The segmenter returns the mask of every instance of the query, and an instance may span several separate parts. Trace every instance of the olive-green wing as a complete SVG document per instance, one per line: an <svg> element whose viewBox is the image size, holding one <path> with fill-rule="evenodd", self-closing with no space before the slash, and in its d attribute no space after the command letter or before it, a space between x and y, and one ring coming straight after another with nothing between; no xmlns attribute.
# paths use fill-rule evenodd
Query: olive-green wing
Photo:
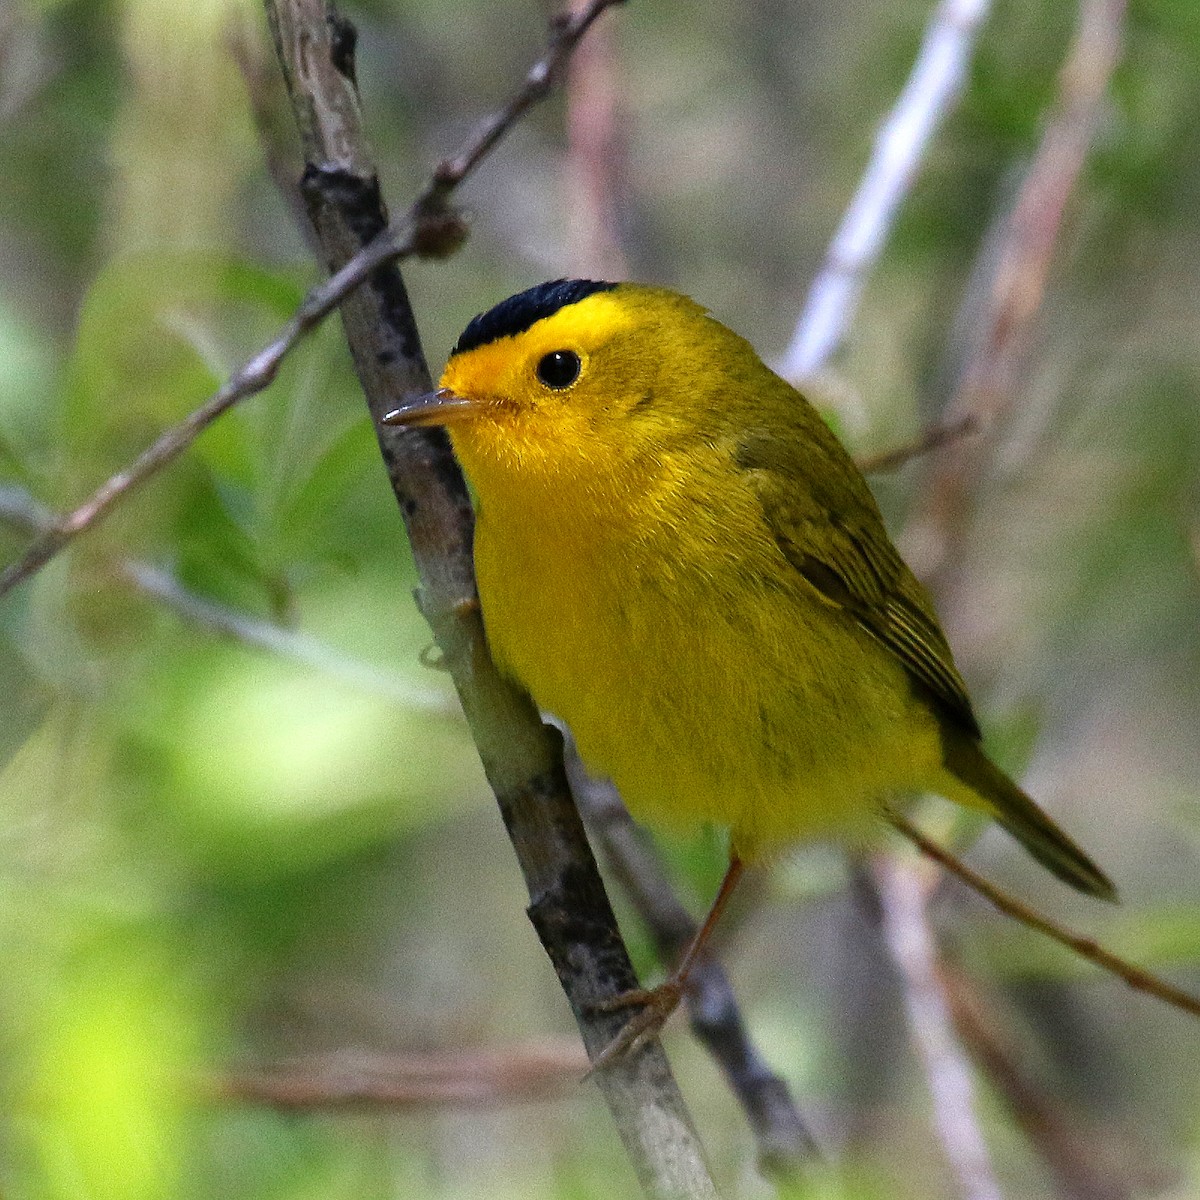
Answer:
<svg viewBox="0 0 1200 1200"><path fill-rule="evenodd" d="M877 506L857 468L816 412L806 406L799 427L781 431L754 431L740 439L735 459L755 490L774 541L799 575L832 605L845 612L901 662L912 677L934 697L944 715L975 738L980 732L967 692L927 594L890 541Z"/></svg>

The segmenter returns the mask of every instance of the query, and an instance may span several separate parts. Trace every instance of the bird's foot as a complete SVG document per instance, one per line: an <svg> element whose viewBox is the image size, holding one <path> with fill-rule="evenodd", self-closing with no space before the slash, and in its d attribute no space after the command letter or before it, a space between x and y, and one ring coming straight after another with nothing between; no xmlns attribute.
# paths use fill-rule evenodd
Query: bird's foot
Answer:
<svg viewBox="0 0 1200 1200"><path fill-rule="evenodd" d="M674 975L657 986L649 989L639 988L628 990L594 1005L598 1011L613 1011L634 1007L640 1010L633 1014L612 1041L593 1059L591 1071L602 1069L639 1050L657 1036L682 999L686 986L686 977Z"/></svg>

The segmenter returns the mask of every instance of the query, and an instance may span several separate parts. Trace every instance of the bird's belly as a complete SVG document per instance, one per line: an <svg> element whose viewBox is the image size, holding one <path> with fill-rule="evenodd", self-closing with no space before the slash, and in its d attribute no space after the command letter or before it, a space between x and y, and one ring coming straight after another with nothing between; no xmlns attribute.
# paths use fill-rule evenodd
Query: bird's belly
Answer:
<svg viewBox="0 0 1200 1200"><path fill-rule="evenodd" d="M589 770L613 780L636 819L688 830L707 822L729 827L736 850L748 860L805 837L858 837L889 793L915 788L935 775L941 751L933 716L915 700L903 668L864 633L814 599L743 577L733 588L678 566L652 570L611 555L590 559L532 540L521 554L506 536L503 559L481 522L475 550L487 634L499 666L526 686L540 707L568 723ZM853 662L854 670L829 666Z"/></svg>

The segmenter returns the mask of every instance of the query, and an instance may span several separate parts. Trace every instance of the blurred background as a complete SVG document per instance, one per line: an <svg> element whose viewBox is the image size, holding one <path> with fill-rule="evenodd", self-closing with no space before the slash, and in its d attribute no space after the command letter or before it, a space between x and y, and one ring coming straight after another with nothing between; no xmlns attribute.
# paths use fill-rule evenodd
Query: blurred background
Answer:
<svg viewBox="0 0 1200 1200"><path fill-rule="evenodd" d="M580 1083L572 1020L524 912L524 888L445 677L421 662L430 637L411 600L413 567L339 327L330 322L292 356L272 389L228 415L96 532L0 601L0 1186L4 1196L157 1198L594 1197L634 1194L635 1184L595 1088ZM970 860L1035 904L1193 990L1200 989L1200 13L1194 0L1136 0L1084 167L1068 198L1046 292L984 442L942 450L872 479L901 545L929 576L993 749L1120 884L1123 904L1111 910L1071 895L999 834L984 834ZM210 392L281 325L318 272L286 192L294 147L277 110L263 12L249 0L6 0L0 32L0 562L16 558L47 509L67 510ZM556 275L626 275L688 291L778 362L883 118L905 82L933 6L928 0L657 0L607 13L570 85L515 130L462 191L473 235L455 259L405 269L434 375L467 319L512 292ZM947 887L932 907L948 956L987 1000L983 1021L1030 1089L1024 1110L994 1071L976 1070L978 1117L1001 1192L1008 1198L1101 1195L1062 1165L1068 1150L1100 1172L1108 1196L1200 1197L1200 1028ZM926 1200L963 1194L931 1126L928 1085L908 1038L903 997L869 899L838 852L802 849L745 888L721 946L757 1046L789 1085L828 1158L790 1188L795 1195ZM1074 3L998 0L976 44L965 93L927 155L845 344L810 393L860 455L904 444L946 409L979 327L979 282L1052 110L1077 17ZM358 78L390 208L401 213L434 163L512 90L542 46L549 8L524 0L373 0L344 7L360 29ZM429 1085L386 1105L264 1104L247 1078L285 1060L316 1077L443 1051L498 1055L502 1085L455 1103ZM726 1195L769 1196L742 1113L680 1019L666 1042ZM724 867L718 837L662 845L684 901L702 912ZM613 889L638 967L656 969L650 939ZM511 1100L511 1063L549 1062L538 1087ZM949 516L929 499L949 477L956 499Z"/></svg>

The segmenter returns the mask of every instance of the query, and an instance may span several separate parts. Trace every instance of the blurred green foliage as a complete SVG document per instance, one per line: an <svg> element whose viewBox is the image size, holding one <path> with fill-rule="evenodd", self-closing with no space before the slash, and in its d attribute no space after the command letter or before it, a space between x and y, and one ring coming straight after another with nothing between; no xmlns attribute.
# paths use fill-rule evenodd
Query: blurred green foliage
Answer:
<svg viewBox="0 0 1200 1200"><path fill-rule="evenodd" d="M294 353L271 390L229 414L99 529L0 605L0 1193L19 1198L611 1197L633 1188L599 1102L586 1086L532 1106L289 1115L217 1097L230 1074L286 1054L487 1045L572 1031L554 979L522 914L523 890L444 677L420 664L429 636L409 598L414 572L339 331L332 323ZM1200 987L1200 739L1200 338L1200 7L1191 0L1134 0L1123 62L1065 228L1042 319L943 614L1000 752L1122 884L1124 910L1096 913L988 833L972 854L1047 909ZM15 558L27 540L16 499L66 509L197 404L279 328L317 272L287 205L270 179L237 58L270 66L261 12L247 0L13 0L0 23L0 557ZM659 2L606 16L620 82L620 237L632 274L695 294L772 357L784 344L881 119L905 79L932 3ZM891 976L838 857L815 848L758 880L727 956L757 1039L839 1154L801 1193L847 1199L956 1195L934 1139ZM929 155L829 388L830 417L865 451L908 437L936 408L958 350L952 328L981 248L1035 148L1075 19L1071 4L999 0L980 40L967 93ZM945 914L964 959L990 986L1086 1140L1115 1129L1132 1195L1200 1190L1196 1029L969 903ZM347 9L361 27L359 74L390 207L399 212L433 161L515 85L540 45L545 11L536 4L371 0ZM433 367L471 314L537 279L592 270L573 240L561 98L517 129L464 190L474 237L457 259L407 272ZM744 1120L680 1024L671 1036L682 1079L727 1194L758 1195ZM306 658L228 639L135 582L130 564L164 571L181 588L257 624L302 633ZM1050 1196L1054 1186L994 1097L984 1104L987 1133L1007 1195ZM699 908L722 869L718 839L666 847L680 888ZM879 480L878 494L898 528L922 477L919 465ZM649 968L649 942L628 919L635 955Z"/></svg>

